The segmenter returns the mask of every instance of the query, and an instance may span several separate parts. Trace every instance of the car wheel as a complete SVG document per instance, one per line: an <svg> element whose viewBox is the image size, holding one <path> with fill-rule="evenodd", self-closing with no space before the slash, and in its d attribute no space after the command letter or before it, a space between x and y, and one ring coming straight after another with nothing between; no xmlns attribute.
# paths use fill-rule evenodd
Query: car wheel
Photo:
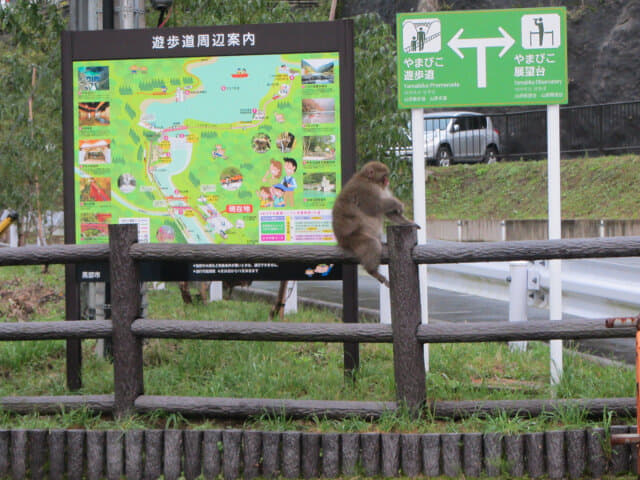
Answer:
<svg viewBox="0 0 640 480"><path fill-rule="evenodd" d="M496 163L498 160L498 152L497 148L493 146L489 146L486 150L484 158L485 163L490 164Z"/></svg>
<svg viewBox="0 0 640 480"><path fill-rule="evenodd" d="M445 146L443 146L438 149L437 154L437 165L441 167L447 167L451 165L452 161L452 157L450 149Z"/></svg>

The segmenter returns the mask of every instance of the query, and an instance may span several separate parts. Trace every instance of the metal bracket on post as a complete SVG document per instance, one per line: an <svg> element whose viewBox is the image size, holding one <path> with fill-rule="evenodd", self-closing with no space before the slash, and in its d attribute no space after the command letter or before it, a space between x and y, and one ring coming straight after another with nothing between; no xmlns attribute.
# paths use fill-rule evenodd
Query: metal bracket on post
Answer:
<svg viewBox="0 0 640 480"><path fill-rule="evenodd" d="M529 266L527 270L527 288L529 304L534 305L540 308L542 307L546 307L548 303L548 296L542 288L542 276L548 276L548 269L546 261L533 261Z"/></svg>

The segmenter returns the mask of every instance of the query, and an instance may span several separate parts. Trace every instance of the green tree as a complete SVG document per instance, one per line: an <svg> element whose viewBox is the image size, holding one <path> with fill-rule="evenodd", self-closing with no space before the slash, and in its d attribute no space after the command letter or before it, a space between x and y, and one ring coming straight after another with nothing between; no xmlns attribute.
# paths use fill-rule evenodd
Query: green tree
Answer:
<svg viewBox="0 0 640 480"><path fill-rule="evenodd" d="M40 220L43 211L62 208L61 102L60 65L60 34L65 26L65 20L60 8L44 0L22 0L11 4L10 8L0 9L0 124L0 207L12 207L23 216L33 211ZM41 223L38 231L42 236Z"/></svg>
<svg viewBox="0 0 640 480"><path fill-rule="evenodd" d="M411 191L411 164L397 157L393 152L396 147L409 145L408 128L410 113L406 110L399 110L397 106L396 61L396 42L390 26L384 22L378 14L364 14L354 17L355 99L356 148L358 153L358 164L363 165L366 161L377 159L385 162L391 168L391 183L398 193L405 195Z"/></svg>

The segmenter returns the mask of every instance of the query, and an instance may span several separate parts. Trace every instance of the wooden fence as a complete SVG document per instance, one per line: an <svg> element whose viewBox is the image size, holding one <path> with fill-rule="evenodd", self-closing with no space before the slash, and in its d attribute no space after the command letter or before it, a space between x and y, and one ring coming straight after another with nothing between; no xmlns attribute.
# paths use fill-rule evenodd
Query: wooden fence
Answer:
<svg viewBox="0 0 640 480"><path fill-rule="evenodd" d="M599 478L634 472L636 449L626 445L615 445L610 452L605 446L606 432L599 427L585 430L561 430L520 434L484 433L337 433L245 431L235 429L215 430L110 430L106 431L78 430L0 430L0 478L26 479L79 480L122 479L135 480L163 478L167 480L225 479L286 478L404 477L434 477L475 478L489 477L512 478L526 475L530 478ZM612 432L626 432L628 427L611 427Z"/></svg>
<svg viewBox="0 0 640 480"><path fill-rule="evenodd" d="M455 417L475 412L505 411L535 414L562 405L575 405L599 415L604 411L634 413L635 398L556 400L429 402L426 396L423 344L435 343L634 337L635 327L607 329L604 320L522 322L518 323L490 322L456 325L455 330L444 324L422 324L418 282L418 264L635 256L640 255L640 237L498 242L459 244L416 245L416 231L411 227L395 226L388 229L388 247L383 254L383 262L389 263L392 324L312 324L265 322L205 322L182 320L139 319L139 292L138 261L175 261L227 263L256 262L355 263L355 259L336 247L202 245L138 244L136 225L110 225L110 245L89 246L67 245L40 247L7 248L0 250L0 266L51 263L67 264L109 261L112 298L112 320L23 323L0 323L0 340L20 340L113 338L114 395L104 395L0 398L0 407L19 412L35 411L48 412L84 405L95 410L113 413L117 416L160 409L183 414L235 417L284 412L291 417L325 416L331 418L350 416L376 417L402 403L415 412L427 405L436 416ZM207 340L296 341L393 343L396 402L379 402L150 396L144 395L142 342L144 338L186 338Z"/></svg>

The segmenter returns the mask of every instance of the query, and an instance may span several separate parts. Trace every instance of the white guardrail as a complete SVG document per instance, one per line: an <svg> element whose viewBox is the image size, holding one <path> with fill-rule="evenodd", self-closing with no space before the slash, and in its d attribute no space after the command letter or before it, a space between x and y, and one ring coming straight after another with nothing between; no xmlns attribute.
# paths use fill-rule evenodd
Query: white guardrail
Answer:
<svg viewBox="0 0 640 480"><path fill-rule="evenodd" d="M587 318L603 318L607 317L636 315L640 313L640 258L562 260L562 313ZM428 284L433 287L509 302L510 262L492 262L490 263L470 263L435 265L428 265ZM527 286L528 304L541 308L548 308L549 274L546 261L528 262L527 275Z"/></svg>

